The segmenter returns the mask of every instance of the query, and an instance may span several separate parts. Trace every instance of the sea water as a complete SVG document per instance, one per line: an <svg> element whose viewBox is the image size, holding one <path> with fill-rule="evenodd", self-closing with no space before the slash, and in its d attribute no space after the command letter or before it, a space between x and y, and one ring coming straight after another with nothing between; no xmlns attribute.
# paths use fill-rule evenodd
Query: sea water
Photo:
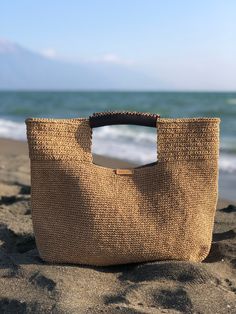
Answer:
<svg viewBox="0 0 236 314"><path fill-rule="evenodd" d="M206 92L114 92L111 91L107 92L55 92L51 91L43 92L7 92L2 91L0 94L0 137L22 140L26 140L24 119L29 117L71 118L78 117L86 117L94 112L107 111L137 111L157 113L164 117L172 118L183 117L217 117L221 118L220 132L221 136L220 141L220 186L221 196L236 200L236 93ZM94 153L130 161L138 165L155 161L157 148L156 137L156 130L152 128L122 125L124 126L110 126L94 129L93 134L93 142L92 149ZM225 178L231 183L226 186Z"/></svg>

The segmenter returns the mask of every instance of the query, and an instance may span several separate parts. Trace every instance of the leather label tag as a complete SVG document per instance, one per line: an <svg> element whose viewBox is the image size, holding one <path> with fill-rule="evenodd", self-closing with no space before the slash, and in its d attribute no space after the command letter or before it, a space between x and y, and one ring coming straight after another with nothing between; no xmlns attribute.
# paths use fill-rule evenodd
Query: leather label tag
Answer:
<svg viewBox="0 0 236 314"><path fill-rule="evenodd" d="M119 175L132 175L134 173L133 169L115 169L115 173Z"/></svg>

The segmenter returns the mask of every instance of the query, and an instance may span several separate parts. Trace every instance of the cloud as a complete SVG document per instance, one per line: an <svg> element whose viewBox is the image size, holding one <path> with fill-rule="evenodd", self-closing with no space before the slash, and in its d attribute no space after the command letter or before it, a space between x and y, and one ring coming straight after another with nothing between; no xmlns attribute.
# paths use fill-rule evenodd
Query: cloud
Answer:
<svg viewBox="0 0 236 314"><path fill-rule="evenodd" d="M85 63L90 64L88 63L107 64L124 65L128 66L133 65L136 63L132 60L123 58L118 55L114 53L106 53L102 55L87 57L82 58L78 56L65 56L58 54L58 53L55 49L51 48L47 48L41 51L40 50L40 54L47 58L51 59L55 59L68 62L74 62Z"/></svg>
<svg viewBox="0 0 236 314"><path fill-rule="evenodd" d="M58 56L56 51L52 48L47 48L43 50L42 49L41 54L45 57L50 59L54 59L58 57L56 56Z"/></svg>
<svg viewBox="0 0 236 314"><path fill-rule="evenodd" d="M105 54L101 57L100 61L102 62L111 63L120 64L124 64L129 65L135 63L132 60L124 59L117 55L112 53L107 53L109 54Z"/></svg>
<svg viewBox="0 0 236 314"><path fill-rule="evenodd" d="M84 60L83 61L88 63L92 62L93 63L103 63L110 64L127 65L133 65L134 63L134 61L132 60L123 58L114 53L106 53L106 54L99 56Z"/></svg>

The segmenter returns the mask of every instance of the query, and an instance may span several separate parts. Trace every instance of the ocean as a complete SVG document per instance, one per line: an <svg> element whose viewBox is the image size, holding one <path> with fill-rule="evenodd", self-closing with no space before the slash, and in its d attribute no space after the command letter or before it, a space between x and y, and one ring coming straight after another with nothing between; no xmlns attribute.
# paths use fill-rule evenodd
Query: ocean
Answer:
<svg viewBox="0 0 236 314"><path fill-rule="evenodd" d="M236 200L236 93L206 92L92 92L2 92L0 94L0 137L15 139L25 141L26 139L24 119L29 117L71 118L78 117L86 117L94 112L119 110L148 112L157 113L164 117L176 118L177 117L221 117L220 165L220 195L226 198ZM100 128L94 129L93 136L93 145L92 149L94 153L118 158L134 162L139 165L151 162L156 160L156 130L151 128L132 126L108 126Z"/></svg>

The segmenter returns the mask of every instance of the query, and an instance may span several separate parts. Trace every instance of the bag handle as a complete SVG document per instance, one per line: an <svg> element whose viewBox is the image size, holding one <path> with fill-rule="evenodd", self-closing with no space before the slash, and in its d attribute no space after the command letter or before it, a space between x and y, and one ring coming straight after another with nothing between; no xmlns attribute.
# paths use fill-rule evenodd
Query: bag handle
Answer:
<svg viewBox="0 0 236 314"><path fill-rule="evenodd" d="M152 127L156 127L156 120L161 116L157 114L139 112L119 111L108 112L110 111L107 112L101 112L93 113L89 118L90 127L93 128L100 127L108 125L127 124L137 125L144 126Z"/></svg>

